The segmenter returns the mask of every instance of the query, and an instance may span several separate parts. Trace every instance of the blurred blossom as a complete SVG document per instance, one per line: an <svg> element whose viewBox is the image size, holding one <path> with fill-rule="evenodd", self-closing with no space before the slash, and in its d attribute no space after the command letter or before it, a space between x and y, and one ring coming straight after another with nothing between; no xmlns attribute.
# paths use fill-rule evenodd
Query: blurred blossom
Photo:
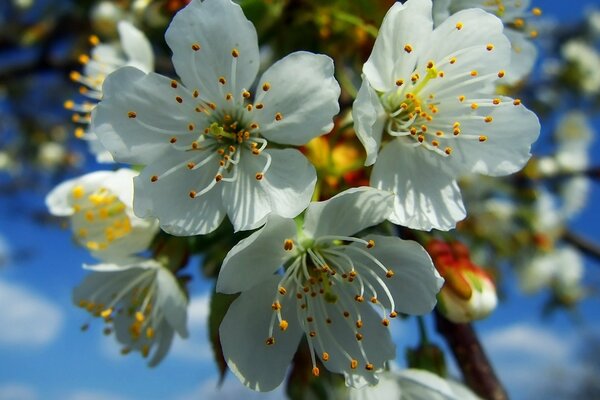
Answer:
<svg viewBox="0 0 600 400"><path fill-rule="evenodd" d="M90 13L90 19L92 23L94 31L101 35L111 35L116 31L117 25L119 22L125 19L125 11L116 1L101 1L94 5Z"/></svg>
<svg viewBox="0 0 600 400"><path fill-rule="evenodd" d="M566 60L568 64L573 70L567 70L567 73L573 75L569 80L574 82L585 95L597 95L600 91L600 56L594 47L579 39L573 39L564 44L561 49L561 54Z"/></svg>
<svg viewBox="0 0 600 400"><path fill-rule="evenodd" d="M456 323L465 323L487 317L497 306L497 297L495 284L489 274L472 262L469 250L464 244L457 242L448 243L433 239L425 247L430 254L439 273L446 280L438 296L438 310L449 320Z"/></svg>
<svg viewBox="0 0 600 400"><path fill-rule="evenodd" d="M147 249L158 230L157 221L152 219L141 219L134 215L132 207L133 197L133 178L138 174L133 170L123 169L116 171L97 171L63 182L50 192L45 200L51 214L58 216L65 216L69 217L75 240L82 246L91 251L93 255L103 260L116 260L128 257Z"/></svg>
<svg viewBox="0 0 600 400"><path fill-rule="evenodd" d="M557 143L556 159L562 170L570 172L577 171L584 171L589 165L589 154L594 134L593 129L586 115L580 111L572 111L562 117L555 131L554 137Z"/></svg>
<svg viewBox="0 0 600 400"><path fill-rule="evenodd" d="M592 35L596 39L600 38L600 10L596 9L591 10L586 14L587 16L587 23Z"/></svg>
<svg viewBox="0 0 600 400"><path fill-rule="evenodd" d="M90 113L102 96L102 86L106 77L119 68L125 66L133 66L146 73L154 70L154 56L151 44L142 32L126 21L118 22L119 41L114 43L106 44L99 41L98 37L94 36L90 37L90 42L94 46L90 56L82 55L78 58L84 66L83 75L75 71L71 72L71 80L81 84L80 93L87 99L79 104L69 99L65 104L66 108L75 111L73 118L74 122L83 124L87 128L78 127L75 132L76 136L88 141L90 150L96 157L98 162L105 163L113 162L113 158L98 139L95 133L89 125L90 119Z"/></svg>
<svg viewBox="0 0 600 400"><path fill-rule="evenodd" d="M38 149L38 161L41 166L46 169L55 169L63 165L66 159L67 155L67 151L64 144L52 141L48 141L41 144Z"/></svg>
<svg viewBox="0 0 600 400"><path fill-rule="evenodd" d="M106 326L104 330L105 334L115 333L116 338L123 346L121 353L125 355L132 351L139 351L144 358L151 356L148 366L155 366L165 357L169 350L175 333L184 338L188 336L187 325L187 310L188 300L176 279L170 271L154 260L131 258L115 264L111 263L86 266L91 272L80 285L73 290L73 302L87 311L94 317L102 318ZM82 327L87 330L87 324Z"/></svg>

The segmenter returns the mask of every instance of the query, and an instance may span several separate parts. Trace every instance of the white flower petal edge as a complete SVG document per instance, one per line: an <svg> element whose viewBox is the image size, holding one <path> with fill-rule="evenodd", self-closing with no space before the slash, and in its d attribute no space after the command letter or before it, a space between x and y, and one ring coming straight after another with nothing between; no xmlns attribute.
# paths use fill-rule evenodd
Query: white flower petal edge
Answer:
<svg viewBox="0 0 600 400"><path fill-rule="evenodd" d="M341 91L333 75L333 62L329 57L302 52L293 53L268 69L259 82L254 96L248 90L258 70L258 49L254 27L244 16L239 6L228 0L193 1L177 14L167 31L167 42L174 52L173 61L185 84L151 73L147 75L133 68L122 68L107 78L103 88L105 96L92 115L94 129L102 142L118 161L146 165L136 182L134 207L138 215L158 217L163 230L175 235L206 234L216 229L227 213L236 231L254 229L264 224L270 214L294 218L308 205L316 182L315 168L296 150L269 148L267 139L284 144L301 144L331 129L333 116L339 111L338 98Z"/></svg>
<svg viewBox="0 0 600 400"><path fill-rule="evenodd" d="M375 162L370 185L396 194L395 209L389 221L415 229L450 229L466 215L456 180L460 177L473 172L496 176L510 174L520 169L530 157L530 146L539 134L540 127L536 115L521 105L521 101L495 95L494 83L507 74L500 67L509 59L510 45L498 18L479 9L464 10L449 17L435 29L431 30L431 0L409 0L403 5L396 3L385 17L372 53L363 70L365 80L352 109L357 133L367 152L367 165ZM417 30L399 30L415 21L426 21ZM380 122L382 109L387 116L384 124ZM381 107L373 105L375 97L379 100ZM375 154L381 142L382 148L380 155Z"/></svg>
<svg viewBox="0 0 600 400"><path fill-rule="evenodd" d="M383 369L385 362L395 357L395 348L388 329L391 318L395 318L399 311L410 313L423 313L431 311L442 282L425 250L415 242L378 236L359 238L347 236L384 220L391 209L391 195L371 188L359 188L346 191L325 202L312 203L307 210L304 228L297 227L293 220L272 216L264 227L236 245L226 257L217 282L217 290L226 292L243 291L229 310L221 327L221 342L231 368L244 384L256 390L271 390L283 380L282 365L287 365L298 341L298 331L306 336L312 359L313 375L318 376L317 356L328 369L345 375L347 385L355 387L377 383L377 373ZM291 340L286 336L291 328ZM260 303L252 299L261 298Z"/></svg>
<svg viewBox="0 0 600 400"><path fill-rule="evenodd" d="M311 203L305 212L304 232L312 238L316 238L329 235L350 236L373 225L383 222L392 211L393 201L392 193L376 190L369 187L350 188L323 202Z"/></svg>
<svg viewBox="0 0 600 400"><path fill-rule="evenodd" d="M133 350L139 351L145 357L151 356L149 366L156 366L168 352L175 332L182 337L187 337L187 298L180 288L174 276L156 261L139 258L130 258L117 264L112 263L83 266L91 272L73 292L73 302L93 315L103 319L109 332L114 330L117 340L123 345L122 354L126 354Z"/></svg>
<svg viewBox="0 0 600 400"><path fill-rule="evenodd" d="M118 24L118 30L122 48L127 57L126 65L135 67L147 73L154 69L154 55L151 44L144 34L132 24L127 21L120 21Z"/></svg>

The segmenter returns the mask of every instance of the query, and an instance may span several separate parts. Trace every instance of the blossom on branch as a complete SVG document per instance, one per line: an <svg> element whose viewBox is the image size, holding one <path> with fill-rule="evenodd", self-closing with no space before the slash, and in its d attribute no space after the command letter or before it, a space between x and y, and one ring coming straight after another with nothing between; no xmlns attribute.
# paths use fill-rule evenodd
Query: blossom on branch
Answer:
<svg viewBox="0 0 600 400"><path fill-rule="evenodd" d="M50 213L56 216L68 217L76 242L91 251L93 255L105 261L122 259L146 250L158 231L158 224L155 219L147 218L138 218L133 212L133 178L138 174L134 171L129 169L120 169L116 171L97 171L61 183L46 196L46 203Z"/></svg>
<svg viewBox="0 0 600 400"><path fill-rule="evenodd" d="M451 16L436 28L432 30L431 1L408 0L405 4L396 3L386 14L370 57L363 67L363 82L353 106L353 115L356 132L367 152L366 165L374 164L370 180L371 186L395 193L395 205L389 221L415 229L428 230L434 229L449 230L466 215L456 178L472 173L500 176L516 172L528 161L531 143L537 138L540 128L538 118L516 99L495 95L495 83L505 75L503 68L510 59L510 43L502 32L503 26L497 17L478 9L461 11Z"/></svg>
<svg viewBox="0 0 600 400"><path fill-rule="evenodd" d="M435 306L435 296L443 281L434 268L430 258L423 248L415 242L372 234L359 238L351 236L362 230L386 220L393 203L392 194L363 187L345 191L324 202L311 203L305 213L303 226L297 226L295 220L271 216L265 226L237 244L226 256L217 281L217 292L241 294L230 307L220 327L220 337L224 355L230 368L243 384L255 390L270 391L280 384L302 337L306 336L312 360L312 372L316 377L320 374L318 360L330 371L344 374L347 385L355 387L377 383L377 373L383 369L385 362L395 358L395 348L388 329L390 320L400 314L425 314Z"/></svg>
<svg viewBox="0 0 600 400"><path fill-rule="evenodd" d="M110 263L85 267L92 271L79 286L74 289L73 300L75 304L87 310L92 316L102 318L106 325L105 334L115 333L117 339L124 347L120 350L123 355L138 350L144 358L151 356L149 366L156 366L164 357L170 348L175 332L184 338L188 336L187 326L187 298L172 273L155 260L133 258L116 264Z"/></svg>
<svg viewBox="0 0 600 400"><path fill-rule="evenodd" d="M175 16L166 33L166 40L173 53L173 63L182 83L154 73L146 74L134 68L122 68L107 78L103 88L104 98L94 111L92 118L95 132L117 161L145 165L144 171L135 180L134 209L139 216L156 216L164 230L175 235L205 234L215 230L227 213L236 231L254 229L262 225L271 213L292 219L309 204L316 180L315 169L297 149L275 149L268 147L270 141L283 145L301 145L332 129L332 117L338 113L340 88L333 75L333 62L329 57L305 52L293 53L272 65L258 80L253 96L251 89L259 68L259 55L256 31L238 5L228 0L194 0Z"/></svg>

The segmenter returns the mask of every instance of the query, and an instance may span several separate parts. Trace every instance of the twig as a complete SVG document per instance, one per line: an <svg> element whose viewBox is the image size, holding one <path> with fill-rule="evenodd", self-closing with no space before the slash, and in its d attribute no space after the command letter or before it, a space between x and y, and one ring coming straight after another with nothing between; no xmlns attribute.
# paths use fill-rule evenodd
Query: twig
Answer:
<svg viewBox="0 0 600 400"><path fill-rule="evenodd" d="M567 242L571 244L581 251L588 255L593 257L598 260L600 260L600 245L595 242L584 237L571 231L566 230L563 235L563 239Z"/></svg>
<svg viewBox="0 0 600 400"><path fill-rule="evenodd" d="M462 372L465 382L476 394L485 399L490 400L508 400L508 395L497 377L471 324L455 324L443 317L440 313L436 312L436 326L437 330L446 340Z"/></svg>

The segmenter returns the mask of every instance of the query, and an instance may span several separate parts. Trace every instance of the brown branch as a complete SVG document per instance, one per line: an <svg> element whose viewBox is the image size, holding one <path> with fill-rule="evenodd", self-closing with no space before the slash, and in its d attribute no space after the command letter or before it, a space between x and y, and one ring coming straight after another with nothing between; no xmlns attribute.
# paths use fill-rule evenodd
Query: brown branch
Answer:
<svg viewBox="0 0 600 400"><path fill-rule="evenodd" d="M564 240L574 246L579 250L588 255L595 258L595 259L600 260L600 245L593 241L571 231L564 231L563 238Z"/></svg>
<svg viewBox="0 0 600 400"><path fill-rule="evenodd" d="M444 337L454 356L461 370L466 384L478 395L487 400L508 400L508 395L497 377L471 324L456 324L446 319L438 312L436 312L436 327L438 332Z"/></svg>

